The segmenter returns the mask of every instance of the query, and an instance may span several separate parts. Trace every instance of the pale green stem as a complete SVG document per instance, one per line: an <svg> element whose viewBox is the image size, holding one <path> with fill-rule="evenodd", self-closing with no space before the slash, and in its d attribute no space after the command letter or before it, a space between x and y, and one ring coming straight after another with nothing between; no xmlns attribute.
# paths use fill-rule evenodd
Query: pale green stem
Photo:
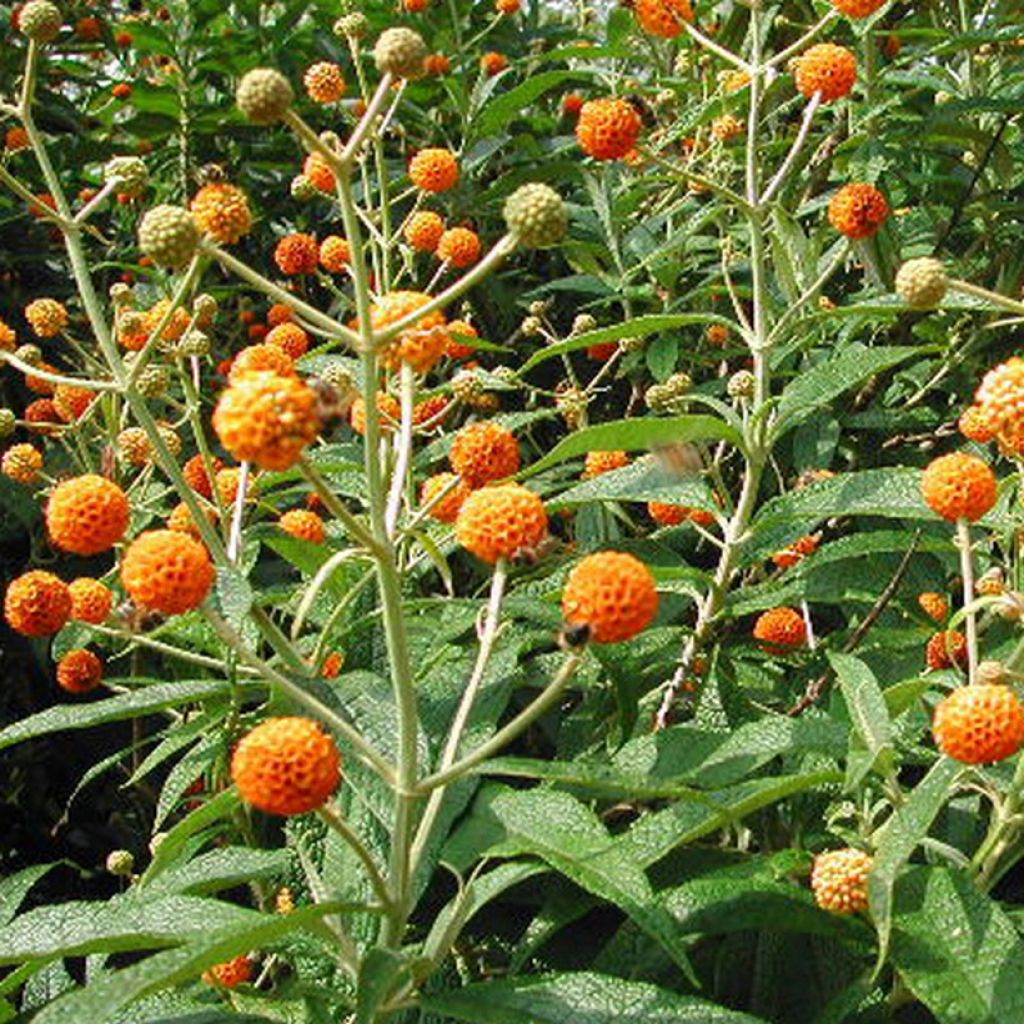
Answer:
<svg viewBox="0 0 1024 1024"><path fill-rule="evenodd" d="M390 908L391 896L386 883L372 855L356 832L348 824L332 807L325 805L316 811L320 817L349 847L356 855L366 872L375 894L386 910Z"/></svg>
<svg viewBox="0 0 1024 1024"><path fill-rule="evenodd" d="M413 425L415 394L415 375L411 366L403 362L400 373L401 423L398 437L397 456L392 477L385 519L385 527L389 538L394 538L401 510L403 493L412 455L413 439Z"/></svg>
<svg viewBox="0 0 1024 1024"><path fill-rule="evenodd" d="M1020 315L1024 315L1024 302L1019 301L984 288L958 279L950 279L948 283L949 290L981 299Z"/></svg>
<svg viewBox="0 0 1024 1024"><path fill-rule="evenodd" d="M351 513L332 491L329 485L305 454L299 459L299 466L305 476L330 513L341 522L352 537L377 557L381 552L376 540L369 530Z"/></svg>
<svg viewBox="0 0 1024 1024"><path fill-rule="evenodd" d="M965 625L968 656L968 682L972 684L977 681L978 649L977 623L976 612L974 608L974 574L969 521L961 517L956 524L957 543L960 555Z"/></svg>
<svg viewBox="0 0 1024 1024"><path fill-rule="evenodd" d="M100 381L91 379L75 378L47 371L24 362L12 353L0 350L0 359L24 373L58 385L62 384L94 391L120 391L120 385L111 381Z"/></svg>

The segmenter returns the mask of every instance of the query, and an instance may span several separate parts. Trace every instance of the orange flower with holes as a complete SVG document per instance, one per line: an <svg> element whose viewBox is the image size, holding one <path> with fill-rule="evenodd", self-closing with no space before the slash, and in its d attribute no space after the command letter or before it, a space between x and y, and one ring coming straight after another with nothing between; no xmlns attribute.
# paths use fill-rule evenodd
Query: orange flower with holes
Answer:
<svg viewBox="0 0 1024 1024"><path fill-rule="evenodd" d="M450 60L444 53L433 53L424 58L424 71L426 75L437 76L447 74L450 70L451 65Z"/></svg>
<svg viewBox="0 0 1024 1024"><path fill-rule="evenodd" d="M863 911L868 908L869 876L873 866L873 858L868 854L853 847L821 853L814 858L811 876L811 887L816 903L821 909L838 914L849 914Z"/></svg>
<svg viewBox="0 0 1024 1024"><path fill-rule="evenodd" d="M590 642L613 643L630 639L648 627L657 615L658 598L655 580L649 568L642 562L630 554L614 551L603 551L585 557L571 571L566 581L562 597L562 610L565 621L572 626L586 626Z"/></svg>
<svg viewBox="0 0 1024 1024"><path fill-rule="evenodd" d="M241 484L241 470L236 467L230 467L217 470L214 479L214 489L222 504L231 504L236 500Z"/></svg>
<svg viewBox="0 0 1024 1024"><path fill-rule="evenodd" d="M249 346L239 351L232 362L228 375L228 382L234 383L249 373L270 372L283 376L295 376L296 372L293 359L282 343L271 343L268 336L268 341ZM295 326L286 323L278 326L275 330L288 326Z"/></svg>
<svg viewBox="0 0 1024 1024"><path fill-rule="evenodd" d="M612 450L614 451L591 451L586 454L584 462L584 468L581 475L581 479L590 479L626 466L632 462L626 451Z"/></svg>
<svg viewBox="0 0 1024 1024"><path fill-rule="evenodd" d="M499 13L508 16L514 15L520 11L521 7L521 0L495 0L495 10Z"/></svg>
<svg viewBox="0 0 1024 1024"><path fill-rule="evenodd" d="M323 807L341 783L341 758L334 740L314 721L301 717L275 717L268 719L245 735L238 744L232 756L230 768L232 778L242 798L249 804L267 813L284 816L304 814Z"/></svg>
<svg viewBox="0 0 1024 1024"><path fill-rule="evenodd" d="M55 337L68 327L69 315L62 303L50 298L40 298L28 304L23 312L34 333L40 338L45 339Z"/></svg>
<svg viewBox="0 0 1024 1024"><path fill-rule="evenodd" d="M467 496L456 518L455 537L459 544L485 562L493 565L501 559L509 559L534 553L548 533L548 518L540 497L515 482L477 489Z"/></svg>
<svg viewBox="0 0 1024 1024"><path fill-rule="evenodd" d="M339 675L344 664L344 652L340 651L331 651L324 660L321 666L321 677L328 679L334 679Z"/></svg>
<svg viewBox="0 0 1024 1024"><path fill-rule="evenodd" d="M191 322L191 318L188 312L179 305L173 311L161 334L161 339L169 343L175 342L181 339ZM155 331L171 307L171 299L162 299L143 315L143 333L146 339Z"/></svg>
<svg viewBox="0 0 1024 1024"><path fill-rule="evenodd" d="M575 118L579 115L585 101L584 97L578 93L568 93L563 96L561 104L563 116Z"/></svg>
<svg viewBox="0 0 1024 1024"><path fill-rule="evenodd" d="M881 227L889 215L889 206L885 197L875 186L865 183L851 183L840 188L832 198L828 207L828 219L835 229L850 239L859 240L873 236Z"/></svg>
<svg viewBox="0 0 1024 1024"><path fill-rule="evenodd" d="M18 127L12 127L7 130L5 134L5 147L8 152L12 154L30 147L30 140L28 134L24 128Z"/></svg>
<svg viewBox="0 0 1024 1024"><path fill-rule="evenodd" d="M452 470L464 480L470 488L476 489L490 482L503 479L518 473L521 464L519 445L514 435L506 428L492 421L483 421L466 425L455 434L449 458Z"/></svg>
<svg viewBox="0 0 1024 1024"><path fill-rule="evenodd" d="M190 203L190 211L198 228L221 244L234 244L250 232L252 225L252 216L246 196L238 187L226 182L212 182L201 187Z"/></svg>
<svg viewBox="0 0 1024 1024"><path fill-rule="evenodd" d="M281 272L289 276L295 276L316 273L319 261L319 248L315 238L311 235L303 233L294 233L280 239L275 247L274 259Z"/></svg>
<svg viewBox="0 0 1024 1024"><path fill-rule="evenodd" d="M587 347L586 351L588 358L598 362L605 362L613 356L618 351L619 347L617 342L602 342Z"/></svg>
<svg viewBox="0 0 1024 1024"><path fill-rule="evenodd" d="M470 266L479 260L482 248L481 240L475 231L462 227L457 227L444 231L438 243L436 254L439 259L460 269Z"/></svg>
<svg viewBox="0 0 1024 1024"><path fill-rule="evenodd" d="M0 319L0 350L11 352L15 350L17 342L17 334L9 325Z"/></svg>
<svg viewBox="0 0 1024 1024"><path fill-rule="evenodd" d="M509 64L507 57L500 53L495 51L491 51L484 54L480 60L480 66L482 71L489 77L493 77L508 68Z"/></svg>
<svg viewBox="0 0 1024 1024"><path fill-rule="evenodd" d="M324 61L315 63L308 68L304 75L303 82L308 95L315 102L321 104L329 104L338 102L345 94L347 88L343 75L341 67L334 63Z"/></svg>
<svg viewBox="0 0 1024 1024"><path fill-rule="evenodd" d="M195 492L210 500L213 494L212 483L208 474L205 460L201 454L196 454L187 461L182 468L183 475L186 482ZM211 460L214 474L224 467L223 461L215 457Z"/></svg>
<svg viewBox="0 0 1024 1024"><path fill-rule="evenodd" d="M55 388L53 394L53 407L63 421L67 423L75 423L80 419L96 397L96 392L89 389L67 384L58 384Z"/></svg>
<svg viewBox="0 0 1024 1024"><path fill-rule="evenodd" d="M336 188L337 180L332 168L324 157L318 153L312 153L305 158L303 166L303 173L318 191L327 194L333 194Z"/></svg>
<svg viewBox="0 0 1024 1024"><path fill-rule="evenodd" d="M180 501L171 511L166 520L167 529L189 535L198 541L202 539L202 535L187 504ZM212 509L204 509L204 513L208 521L212 524L216 523L217 513Z"/></svg>
<svg viewBox="0 0 1024 1024"><path fill-rule="evenodd" d="M673 526L682 524L689 519L690 508L686 506L655 501L647 502L647 514L658 524L662 526Z"/></svg>
<svg viewBox="0 0 1024 1024"><path fill-rule="evenodd" d="M771 556L771 560L777 566L784 569L792 567L817 550L821 537L820 533L801 537L785 548Z"/></svg>
<svg viewBox="0 0 1024 1024"><path fill-rule="evenodd" d="M379 415L380 428L384 432L392 431L401 422L401 408L399 402L392 396L385 392L377 392L375 402ZM350 422L353 430L362 435L366 434L366 411L364 398L361 396L356 398L350 411Z"/></svg>
<svg viewBox="0 0 1024 1024"><path fill-rule="evenodd" d="M454 188L459 179L460 170L458 161L454 153L444 148L426 148L416 153L409 164L409 177L415 186L431 193L441 193Z"/></svg>
<svg viewBox="0 0 1024 1024"><path fill-rule="evenodd" d="M73 649L65 654L58 663L56 677L59 686L69 693L80 694L88 693L100 685L103 679L104 669L102 660L93 652L85 649Z"/></svg>
<svg viewBox="0 0 1024 1024"><path fill-rule="evenodd" d="M42 453L30 443L21 443L12 446L5 451L0 462L0 468L4 475L18 483L28 486L36 482L43 467L44 461Z"/></svg>
<svg viewBox="0 0 1024 1024"><path fill-rule="evenodd" d="M413 410L413 422L415 426L422 427L439 417L443 419L445 414L452 409L452 400L446 394L437 394L417 403ZM432 427L436 429L439 423L432 423Z"/></svg>
<svg viewBox="0 0 1024 1024"><path fill-rule="evenodd" d="M1016 754L1024 743L1024 709L1010 686L977 684L956 688L936 706L933 722L933 735L937 746L947 756L966 764L986 764L998 762Z"/></svg>
<svg viewBox="0 0 1024 1024"><path fill-rule="evenodd" d="M412 248L422 252L434 252L445 230L444 222L440 215L433 211L419 211L410 217L402 233L406 241Z"/></svg>
<svg viewBox="0 0 1024 1024"><path fill-rule="evenodd" d="M96 625L101 624L108 618L113 606L113 593L105 584L91 577L78 577L68 585L71 602L70 619Z"/></svg>
<svg viewBox="0 0 1024 1024"><path fill-rule="evenodd" d="M296 323L284 323L270 330L265 337L265 343L280 349L293 361L299 359L308 351L310 340L308 333Z"/></svg>
<svg viewBox="0 0 1024 1024"><path fill-rule="evenodd" d="M461 359L470 357L477 350L472 346L464 343L461 339L466 338L476 339L480 336L477 331L471 324L464 320L455 320L448 323L447 328L448 341L446 345L445 354L451 359Z"/></svg>
<svg viewBox="0 0 1024 1024"><path fill-rule="evenodd" d="M203 980L212 985L228 989L233 989L252 980L253 972L253 965L248 955L243 954L225 962L215 965L203 974Z"/></svg>
<svg viewBox="0 0 1024 1024"><path fill-rule="evenodd" d="M317 411L317 397L313 389L295 377L261 372L248 374L230 384L221 396L213 413L213 427L222 445L239 461L249 461L264 469L275 470L288 469L298 461L307 445L315 439L320 429Z"/></svg>
<svg viewBox="0 0 1024 1024"><path fill-rule="evenodd" d="M995 436L995 431L988 415L984 408L979 404L974 404L965 409L958 419L958 429L965 438L982 443L989 443Z"/></svg>
<svg viewBox="0 0 1024 1024"><path fill-rule="evenodd" d="M381 362L390 369L397 369L403 361L420 373L427 373L443 356L449 338L445 329L446 318L441 310L433 310L412 323L387 344L381 353ZM371 308L371 324L375 332L380 332L411 314L431 301L430 295L414 291L396 291L384 294Z"/></svg>
<svg viewBox="0 0 1024 1024"><path fill-rule="evenodd" d="M886 0L831 0L833 8L850 18L858 19L868 17L883 6Z"/></svg>
<svg viewBox="0 0 1024 1024"><path fill-rule="evenodd" d="M26 373L24 380L28 389L37 394L44 395L53 395L55 391L55 385L51 382L35 374ZM44 361L38 365L37 369L52 374L56 374L60 372L58 368L49 363Z"/></svg>
<svg viewBox="0 0 1024 1024"><path fill-rule="evenodd" d="M918 603L923 612L935 622L943 622L949 614L949 603L944 595L934 592L923 592L918 597Z"/></svg>
<svg viewBox="0 0 1024 1024"><path fill-rule="evenodd" d="M789 607L777 607L764 612L759 616L754 625L753 635L765 651L772 653L781 653L801 646L806 642L807 630L804 618L798 611Z"/></svg>
<svg viewBox="0 0 1024 1024"><path fill-rule="evenodd" d="M344 273L351 262L351 249L346 239L336 235L332 235L325 238L320 245L319 257L321 265L328 271L332 273Z"/></svg>
<svg viewBox="0 0 1024 1024"><path fill-rule="evenodd" d="M980 519L994 506L997 495L997 483L994 473L986 463L976 456L960 452L955 452L934 459L926 468L922 476L921 489L924 500L931 509L946 520L953 521L963 518L973 521Z"/></svg>
<svg viewBox="0 0 1024 1024"><path fill-rule="evenodd" d="M51 541L62 550L85 556L95 555L109 549L123 537L130 523L131 510L127 496L117 484L99 475L87 474L61 482L51 494L45 510L46 524Z"/></svg>
<svg viewBox="0 0 1024 1024"><path fill-rule="evenodd" d="M667 39L676 38L682 31L682 22L693 23L694 15L690 0L636 0L634 11L637 21L648 34Z"/></svg>
<svg viewBox="0 0 1024 1024"><path fill-rule="evenodd" d="M610 160L623 158L635 147L642 125L640 114L629 101L619 98L600 98L583 103L576 126L576 137L583 151L598 160Z"/></svg>
<svg viewBox="0 0 1024 1024"><path fill-rule="evenodd" d="M4 602L5 619L16 632L29 637L41 637L57 633L69 620L73 608L68 585L51 573L40 570L32 570L14 579L7 589Z"/></svg>
<svg viewBox="0 0 1024 1024"><path fill-rule="evenodd" d="M57 433L54 427L63 424L61 419L52 400L41 398L30 403L25 409L23 415L27 428L34 432L49 435Z"/></svg>
<svg viewBox="0 0 1024 1024"><path fill-rule="evenodd" d="M214 581L215 571L206 548L187 534L166 529L145 531L129 545L123 556L120 569L122 584L135 604L169 615L181 614L196 608L204 601Z"/></svg>
<svg viewBox="0 0 1024 1024"><path fill-rule="evenodd" d="M267 324L271 327L277 326L282 323L294 321L294 313L288 305L281 303L275 303L269 308L266 318Z"/></svg>
<svg viewBox="0 0 1024 1024"><path fill-rule="evenodd" d="M975 403L987 418L996 436L1003 445L1018 451L1024 446L1024 358L1015 356L987 372L981 382L975 396Z"/></svg>
<svg viewBox="0 0 1024 1024"><path fill-rule="evenodd" d="M844 97L850 93L856 81L857 66L855 54L847 48L829 43L820 43L811 47L793 61L796 87L808 99L820 92L822 103L829 103Z"/></svg>
<svg viewBox="0 0 1024 1024"><path fill-rule="evenodd" d="M968 651L966 637L958 631L952 630L936 632L929 640L926 646L925 657L927 668L938 670L953 668L966 668L968 661Z"/></svg>
<svg viewBox="0 0 1024 1024"><path fill-rule="evenodd" d="M278 522L279 527L291 536L316 544L323 543L326 535L324 521L316 512L304 509L293 509L283 513Z"/></svg>
<svg viewBox="0 0 1024 1024"><path fill-rule="evenodd" d="M420 494L420 508L429 508L428 515L439 522L450 524L455 522L463 504L472 491L456 474L445 472L428 477L423 483Z"/></svg>

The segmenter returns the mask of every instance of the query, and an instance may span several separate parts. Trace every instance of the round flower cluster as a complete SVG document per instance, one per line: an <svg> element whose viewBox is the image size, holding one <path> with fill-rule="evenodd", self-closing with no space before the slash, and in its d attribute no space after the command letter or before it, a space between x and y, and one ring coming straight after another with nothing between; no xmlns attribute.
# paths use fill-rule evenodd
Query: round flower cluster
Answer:
<svg viewBox="0 0 1024 1024"><path fill-rule="evenodd" d="M586 627L588 639L596 643L614 643L630 639L649 626L657 614L658 598L654 577L646 565L630 554L613 551L603 551L588 556L579 562L570 573L563 590L562 611L567 625Z"/></svg>
<svg viewBox="0 0 1024 1024"><path fill-rule="evenodd" d="M958 761L969 764L984 764L998 762L1014 755L1024 744L1024 709L1010 686L978 684L956 688L937 705L933 722L933 732L936 744L943 753Z"/></svg>
<svg viewBox="0 0 1024 1024"><path fill-rule="evenodd" d="M144 532L130 544L122 559L120 571L122 583L135 604L169 615L181 614L199 606L206 597L214 581L215 571L206 548L186 533L163 529Z"/></svg>
<svg viewBox="0 0 1024 1024"><path fill-rule="evenodd" d="M945 519L952 521L963 519L974 521L985 515L996 503L997 487L995 475L986 463L976 456L960 452L953 452L932 461L926 468L922 477L921 488L924 499L930 508Z"/></svg>
<svg viewBox="0 0 1024 1024"><path fill-rule="evenodd" d="M484 421L466 425L455 435L449 457L452 470L462 478L470 488L477 489L490 482L512 476L520 470L520 454L518 441L508 429L492 421Z"/></svg>
<svg viewBox="0 0 1024 1024"><path fill-rule="evenodd" d="M580 111L576 127L576 137L583 151L598 160L610 160L623 158L634 149L642 126L640 114L630 102L620 98L600 98L584 103Z"/></svg>
<svg viewBox="0 0 1024 1024"><path fill-rule="evenodd" d="M493 564L501 560L529 555L547 537L548 519L542 501L537 495L516 483L508 483L474 490L464 501L458 513L455 525L455 536L458 543L484 561Z"/></svg>
<svg viewBox="0 0 1024 1024"><path fill-rule="evenodd" d="M85 556L98 554L109 549L123 537L129 525L131 511L127 496L116 483L94 474L86 474L63 482L54 489L47 504L45 516L49 536L56 546L66 551Z"/></svg>
<svg viewBox="0 0 1024 1024"><path fill-rule="evenodd" d="M791 607L777 607L762 613L756 621L753 630L753 635L769 653L777 653L803 645L807 637L806 623L802 615Z"/></svg>
<svg viewBox="0 0 1024 1024"><path fill-rule="evenodd" d="M869 876L873 866L873 858L868 854L853 847L820 853L814 860L811 877L811 888L818 906L833 913L848 914L863 911L868 908L868 892Z"/></svg>

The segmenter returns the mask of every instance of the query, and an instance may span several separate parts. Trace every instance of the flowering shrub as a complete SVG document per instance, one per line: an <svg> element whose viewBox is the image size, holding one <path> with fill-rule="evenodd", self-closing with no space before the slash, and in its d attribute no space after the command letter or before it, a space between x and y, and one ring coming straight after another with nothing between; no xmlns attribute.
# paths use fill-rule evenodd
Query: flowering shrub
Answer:
<svg viewBox="0 0 1024 1024"><path fill-rule="evenodd" d="M0 849L0 1020L146 1022L716 1022L1019 1021L1024 805L1019 472L1024 440L1024 363L1012 351L1021 320L1020 28L1008 3L915 10L864 0L768 7L647 0L609 11L407 0L400 9L135 0L98 9L30 0L11 11L0 59L0 195L3 526L12 551L3 603L13 651L35 658L28 701L3 704L4 801L53 845L36 857L13 830ZM65 760L76 767L62 816L36 790Z"/></svg>

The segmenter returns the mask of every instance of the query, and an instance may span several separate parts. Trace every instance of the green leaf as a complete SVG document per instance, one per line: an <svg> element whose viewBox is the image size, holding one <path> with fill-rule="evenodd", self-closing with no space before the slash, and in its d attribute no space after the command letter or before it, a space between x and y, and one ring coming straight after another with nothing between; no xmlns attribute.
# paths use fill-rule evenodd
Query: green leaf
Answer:
<svg viewBox="0 0 1024 1024"><path fill-rule="evenodd" d="M409 964L400 953L381 947L377 947L368 951L360 965L357 986L357 996L355 1024L372 1024L377 1019L377 1010L399 983L409 977Z"/></svg>
<svg viewBox="0 0 1024 1024"><path fill-rule="evenodd" d="M239 630L254 601L253 590L247 578L234 567L222 568L217 569L215 588L218 605L224 618L235 630Z"/></svg>
<svg viewBox="0 0 1024 1024"><path fill-rule="evenodd" d="M598 344L616 341L626 337L645 337L651 334L693 325L718 323L735 331L737 326L727 318L711 313L694 314L668 314L644 316L615 325L575 335L561 342L541 349L524 362L520 369L521 374L550 359Z"/></svg>
<svg viewBox="0 0 1024 1024"><path fill-rule="evenodd" d="M597 501L635 501L640 502L657 501L717 511L709 489L700 477L694 474L682 476L672 474L656 457L643 457L625 466L579 483L551 499L548 503L555 506L585 504Z"/></svg>
<svg viewBox="0 0 1024 1024"><path fill-rule="evenodd" d="M584 1020L589 1024L763 1024L759 1018L723 1008L698 997L679 995L651 984L587 972L499 980L474 984L455 991L424 994L420 1003L430 1012L470 1024L578 1024Z"/></svg>
<svg viewBox="0 0 1024 1024"><path fill-rule="evenodd" d="M954 789L961 767L958 763L947 758L941 758L911 792L904 803L876 835L876 849L869 887L869 905L879 938L878 966L882 966L887 956L892 927L893 895L898 874L924 838Z"/></svg>
<svg viewBox="0 0 1024 1024"><path fill-rule="evenodd" d="M863 661L850 655L836 652L829 654L829 660L836 673L839 684L858 737L866 750L867 758L857 759L851 756L847 774L847 786L851 788L859 783L874 766L884 775L892 771L893 745L892 728L885 699L875 676ZM852 767L859 761L858 768Z"/></svg>
<svg viewBox="0 0 1024 1024"><path fill-rule="evenodd" d="M672 418L642 418L613 421L578 431L563 439L552 449L520 474L520 478L526 478L567 460L597 450L619 450L632 451L648 449L658 446L697 440L723 440L741 448L744 440L736 429L722 420L708 415L686 415Z"/></svg>
<svg viewBox="0 0 1024 1024"><path fill-rule="evenodd" d="M29 891L36 882L56 865L52 864L35 865L0 880L0 924L6 924L13 918L22 902Z"/></svg>
<svg viewBox="0 0 1024 1024"><path fill-rule="evenodd" d="M232 814L240 804L240 799L235 789L231 788L222 791L190 813L165 834L141 879L143 885L148 884L175 861L190 838L200 831Z"/></svg>
<svg viewBox="0 0 1024 1024"><path fill-rule="evenodd" d="M525 82L489 101L484 108L472 121L472 133L474 138L483 138L493 133L506 130L509 121L525 107L532 103L545 93L569 81L586 82L593 76L584 70L544 72L531 75Z"/></svg>
<svg viewBox="0 0 1024 1024"><path fill-rule="evenodd" d="M244 847L226 847L207 852L182 865L170 868L144 887L145 892L152 895L173 894L204 894L247 883L253 880L283 874L289 867L292 856L285 850L261 850Z"/></svg>
<svg viewBox="0 0 1024 1024"><path fill-rule="evenodd" d="M87 704L79 703L55 706L12 724L0 731L0 749L24 740L65 730L86 728L95 725L136 717L169 707L199 701L226 693L228 686L224 680L201 680L167 683L154 680L132 679L132 692Z"/></svg>
<svg viewBox="0 0 1024 1024"><path fill-rule="evenodd" d="M776 439L807 417L816 409L827 404L844 392L872 376L912 357L921 355L921 348L908 346L884 346L873 348L853 343L828 360L800 373L783 391L778 407L778 418L775 429Z"/></svg>
<svg viewBox="0 0 1024 1024"><path fill-rule="evenodd" d="M909 989L931 1010L939 1024L1005 1024L1024 1020L1024 944L1011 921L996 902L979 891L965 874L941 867L914 867L900 881L894 911L891 960Z"/></svg>

